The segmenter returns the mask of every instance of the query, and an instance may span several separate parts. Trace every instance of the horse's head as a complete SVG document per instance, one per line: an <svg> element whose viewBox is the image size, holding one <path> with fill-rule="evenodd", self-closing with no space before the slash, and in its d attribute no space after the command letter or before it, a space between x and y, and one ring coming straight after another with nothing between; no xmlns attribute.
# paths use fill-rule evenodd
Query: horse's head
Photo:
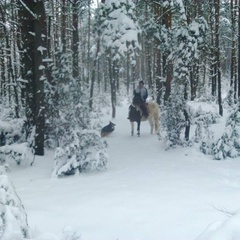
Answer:
<svg viewBox="0 0 240 240"><path fill-rule="evenodd" d="M133 105L138 106L142 104L143 104L143 100L140 95L140 93L135 93L134 97L133 98L133 102L132 100Z"/></svg>

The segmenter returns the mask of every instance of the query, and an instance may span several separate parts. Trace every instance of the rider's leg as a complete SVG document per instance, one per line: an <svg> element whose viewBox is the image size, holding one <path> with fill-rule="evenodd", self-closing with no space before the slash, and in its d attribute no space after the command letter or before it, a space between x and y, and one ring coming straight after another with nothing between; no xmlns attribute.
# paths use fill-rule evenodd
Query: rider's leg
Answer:
<svg viewBox="0 0 240 240"><path fill-rule="evenodd" d="M141 110L142 110L144 116L147 117L149 116L147 115L149 115L147 110L146 105L144 102L141 106Z"/></svg>

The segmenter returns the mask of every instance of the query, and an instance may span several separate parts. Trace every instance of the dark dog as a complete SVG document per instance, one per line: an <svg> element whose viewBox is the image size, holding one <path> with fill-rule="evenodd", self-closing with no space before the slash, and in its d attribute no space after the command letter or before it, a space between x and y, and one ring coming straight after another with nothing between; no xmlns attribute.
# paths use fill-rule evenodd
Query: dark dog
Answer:
<svg viewBox="0 0 240 240"><path fill-rule="evenodd" d="M101 137L103 137L107 136L112 132L114 131L116 125L110 121L108 125L102 128L101 133Z"/></svg>

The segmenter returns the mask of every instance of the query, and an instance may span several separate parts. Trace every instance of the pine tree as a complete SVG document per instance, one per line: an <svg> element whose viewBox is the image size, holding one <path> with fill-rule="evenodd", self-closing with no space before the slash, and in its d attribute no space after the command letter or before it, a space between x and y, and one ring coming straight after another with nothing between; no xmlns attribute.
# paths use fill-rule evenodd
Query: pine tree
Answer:
<svg viewBox="0 0 240 240"><path fill-rule="evenodd" d="M238 103L229 116L227 120L226 125L224 132L221 137L217 140L213 147L212 151L214 156L214 159L219 160L220 160L224 159L228 157L232 158L240 156L240 143L239 138L240 140L240 106Z"/></svg>
<svg viewBox="0 0 240 240"><path fill-rule="evenodd" d="M93 129L90 122L90 116L91 116L88 104L88 99L84 91L80 87L78 81L75 80L67 70L68 68L66 64L67 57L64 57L65 64L62 65L66 67L65 71L62 69L57 73L56 71L56 76L64 76L65 81L61 82L61 78L59 79L57 96L59 96L58 114L59 118L55 119L56 127L56 133L55 135L58 139L58 149L57 147L54 160L55 164L53 174L53 176L59 176L75 174L84 171L105 169L107 165L107 161L108 157L105 151L106 145L100 137L99 131Z"/></svg>
<svg viewBox="0 0 240 240"><path fill-rule="evenodd" d="M186 103L189 98L190 81L190 77L189 73L192 65L197 63L199 59L199 53L203 44L206 33L207 28L206 21L202 18L197 19L190 24L187 23L187 17L186 17L184 5L179 1L175 6L175 15L178 19L178 25L174 24L173 39L173 44L172 53L170 57L173 64L173 78L171 84L171 92L170 96L167 100L166 105L166 114L167 118L171 123L167 124L168 146L174 146L180 143L180 132L183 127L185 127L185 140L188 141L189 139L190 127L190 113Z"/></svg>

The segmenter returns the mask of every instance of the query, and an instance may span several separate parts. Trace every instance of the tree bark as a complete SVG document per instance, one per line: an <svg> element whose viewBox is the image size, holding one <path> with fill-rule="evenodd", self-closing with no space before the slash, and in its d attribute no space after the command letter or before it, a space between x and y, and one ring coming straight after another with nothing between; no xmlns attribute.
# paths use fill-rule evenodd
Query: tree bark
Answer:
<svg viewBox="0 0 240 240"><path fill-rule="evenodd" d="M23 54L22 59L24 67L23 72L23 78L27 80L27 91L26 110L27 124L29 127L28 132L28 136L35 127L34 144L35 155L44 155L44 139L45 117L44 90L44 82L45 78L44 74L45 68L45 64L43 63L43 59L46 53L46 38L47 34L46 27L46 17L45 12L44 5L43 1L32 1L24 0L21 6L22 36L22 42Z"/></svg>
<svg viewBox="0 0 240 240"><path fill-rule="evenodd" d="M166 102L168 99L170 95L171 91L171 85L173 70L173 68L171 60L166 61L168 56L170 49L168 52L164 53L163 58L163 63L164 75L166 78L165 92L164 101ZM170 6L168 7L164 7L163 10L164 17L163 18L163 25L167 28L165 29L170 30L172 26L172 15Z"/></svg>
<svg viewBox="0 0 240 240"><path fill-rule="evenodd" d="M238 0L238 100L240 97L240 0Z"/></svg>
<svg viewBox="0 0 240 240"><path fill-rule="evenodd" d="M75 79L76 81L79 76L79 66L78 68L79 60L78 61L79 53L79 49L78 51L79 45L79 39L78 22L78 0L74 0L73 5L73 26L72 39L72 43L73 61L73 76Z"/></svg>
<svg viewBox="0 0 240 240"><path fill-rule="evenodd" d="M112 56L111 49L109 49L109 53L110 55L108 56L109 70L110 83L111 89L111 97L112 113L112 118L115 118L116 116L116 78L116 72L115 74L116 69L116 65L115 61L112 61Z"/></svg>
<svg viewBox="0 0 240 240"><path fill-rule="evenodd" d="M220 2L219 0L215 0L215 12L216 12L215 16L215 20L216 28L215 27L216 38L215 42L216 48L216 71L217 75L218 91L218 97L219 113L222 117L223 115L222 97L221 95L221 77L220 60L220 51L219 34L219 27L220 13L220 9L219 4L220 6Z"/></svg>

